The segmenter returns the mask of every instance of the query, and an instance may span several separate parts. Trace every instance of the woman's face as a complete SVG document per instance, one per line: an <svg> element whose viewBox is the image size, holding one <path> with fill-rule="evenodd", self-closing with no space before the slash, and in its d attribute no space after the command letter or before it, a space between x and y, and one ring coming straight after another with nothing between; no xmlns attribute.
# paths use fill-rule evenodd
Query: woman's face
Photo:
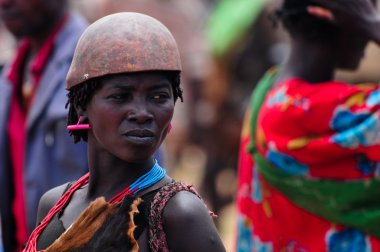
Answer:
<svg viewBox="0 0 380 252"><path fill-rule="evenodd" d="M89 138L95 139L94 144L98 147L127 162L141 162L151 157L158 148L166 136L169 124L172 118L174 110L173 90L171 82L165 74L160 72L140 72L142 73L113 75L104 78L100 80L102 87L94 95L87 107L85 112L91 125L91 129L89 132ZM90 140L88 144L93 144Z"/></svg>
<svg viewBox="0 0 380 252"><path fill-rule="evenodd" d="M334 50L336 54L336 59L338 60L337 65L338 68L349 70L355 70L359 67L360 63L364 56L366 47L369 41L368 39L360 35L355 34L351 31L342 31L338 39Z"/></svg>
<svg viewBox="0 0 380 252"><path fill-rule="evenodd" d="M352 27L343 26L340 30L335 49L338 54L338 60L339 58L338 67L340 68L350 70L356 70L359 66L361 61L365 55L365 50L369 42L369 38L360 33L356 32ZM377 0L371 0L374 6L377 6Z"/></svg>

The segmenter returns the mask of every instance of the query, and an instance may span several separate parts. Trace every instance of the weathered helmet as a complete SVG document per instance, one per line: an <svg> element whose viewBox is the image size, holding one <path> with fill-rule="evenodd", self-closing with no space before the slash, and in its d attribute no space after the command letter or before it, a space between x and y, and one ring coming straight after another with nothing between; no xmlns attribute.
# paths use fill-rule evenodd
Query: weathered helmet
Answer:
<svg viewBox="0 0 380 252"><path fill-rule="evenodd" d="M143 14L130 12L123 12L106 16L98 20L88 27L82 35L77 45L67 77L67 89L68 89L90 79L111 74L126 73L161 70L166 71L181 71L181 66L178 48L174 38L168 29L159 21L149 16Z"/></svg>

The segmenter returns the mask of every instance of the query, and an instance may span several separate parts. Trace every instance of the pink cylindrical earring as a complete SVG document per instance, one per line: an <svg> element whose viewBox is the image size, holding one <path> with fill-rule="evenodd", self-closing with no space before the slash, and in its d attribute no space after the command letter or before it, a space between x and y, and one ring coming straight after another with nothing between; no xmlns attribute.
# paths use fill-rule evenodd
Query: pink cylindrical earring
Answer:
<svg viewBox="0 0 380 252"><path fill-rule="evenodd" d="M78 120L78 123L75 125L69 125L67 126L67 130L71 131L80 130L87 130L91 128L91 125L89 124L81 124L83 117L84 116L80 116Z"/></svg>
<svg viewBox="0 0 380 252"><path fill-rule="evenodd" d="M168 130L167 129L167 134L169 134L172 129L172 125L173 124L169 123Z"/></svg>

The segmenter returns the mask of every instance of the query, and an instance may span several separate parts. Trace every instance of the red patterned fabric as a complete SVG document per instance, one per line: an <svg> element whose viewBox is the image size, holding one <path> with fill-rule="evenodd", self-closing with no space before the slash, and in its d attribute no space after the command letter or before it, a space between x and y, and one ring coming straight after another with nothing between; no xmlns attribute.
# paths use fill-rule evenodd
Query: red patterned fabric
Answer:
<svg viewBox="0 0 380 252"><path fill-rule="evenodd" d="M295 205L265 181L258 171L248 149L251 139L255 137L258 151L276 168L291 174L317 179L356 180L365 180L379 175L380 147L380 89L378 85L363 84L359 85L350 85L340 82L330 82L311 84L300 79L289 79L272 88L267 95L259 113L256 132L252 135L250 123L251 111L247 112L243 129L239 157L239 177L237 198L238 216L238 230L236 251L241 252L261 251L259 252L286 251L319 252L324 251L335 252L356 251L361 252L380 251L380 241L352 228L335 224L311 214Z"/></svg>

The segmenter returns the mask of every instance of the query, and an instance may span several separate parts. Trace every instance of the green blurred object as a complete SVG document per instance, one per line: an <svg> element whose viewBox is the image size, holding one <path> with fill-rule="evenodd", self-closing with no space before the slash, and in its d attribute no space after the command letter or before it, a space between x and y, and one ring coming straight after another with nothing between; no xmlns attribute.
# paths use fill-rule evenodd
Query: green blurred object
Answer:
<svg viewBox="0 0 380 252"><path fill-rule="evenodd" d="M207 29L208 42L213 53L219 56L225 54L234 44L237 41L242 37L250 26L250 25L254 23L267 2L269 0L220 0L210 18Z"/></svg>

